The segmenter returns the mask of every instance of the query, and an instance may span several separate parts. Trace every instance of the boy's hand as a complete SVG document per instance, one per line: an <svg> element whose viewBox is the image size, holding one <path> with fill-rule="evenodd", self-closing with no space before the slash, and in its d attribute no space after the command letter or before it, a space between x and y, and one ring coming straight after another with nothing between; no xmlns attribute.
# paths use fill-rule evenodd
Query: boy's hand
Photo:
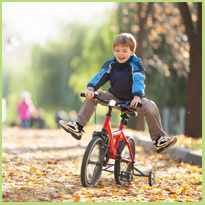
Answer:
<svg viewBox="0 0 205 205"><path fill-rule="evenodd" d="M92 91L88 89L87 89L85 93L86 98L88 99L92 99L94 96L94 91Z"/></svg>
<svg viewBox="0 0 205 205"><path fill-rule="evenodd" d="M140 97L139 96L135 96L133 100L131 102L130 106L136 108L138 103L141 103Z"/></svg>

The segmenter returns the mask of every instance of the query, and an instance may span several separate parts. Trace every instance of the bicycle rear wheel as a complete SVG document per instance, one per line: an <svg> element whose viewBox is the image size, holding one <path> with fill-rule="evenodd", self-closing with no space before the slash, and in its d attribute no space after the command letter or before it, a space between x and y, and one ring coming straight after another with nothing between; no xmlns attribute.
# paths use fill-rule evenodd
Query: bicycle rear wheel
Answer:
<svg viewBox="0 0 205 205"><path fill-rule="evenodd" d="M103 153L103 142L102 138L101 138L97 136L97 137L92 138L85 151L82 162L81 167L81 182L84 187L87 187L91 185L95 185L95 184L100 177L102 172L102 165L100 164L100 160Z"/></svg>
<svg viewBox="0 0 205 205"><path fill-rule="evenodd" d="M117 184L124 184L129 181L130 181L131 173L132 175L133 164L126 161L123 161L122 158L129 160L131 159L131 156L129 151L128 146L125 141L126 140L121 140L119 143L117 151L117 157L115 161L115 165L114 172L115 180ZM133 137L126 137L131 149L132 154L135 159L135 142Z"/></svg>

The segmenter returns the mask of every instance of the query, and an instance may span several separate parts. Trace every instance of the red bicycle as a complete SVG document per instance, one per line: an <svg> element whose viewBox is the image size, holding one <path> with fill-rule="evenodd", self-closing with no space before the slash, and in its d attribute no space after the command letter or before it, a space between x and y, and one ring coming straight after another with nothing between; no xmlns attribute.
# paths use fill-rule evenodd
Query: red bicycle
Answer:
<svg viewBox="0 0 205 205"><path fill-rule="evenodd" d="M102 171L114 172L115 180L117 184L124 184L132 181L134 176L148 177L148 181L150 186L154 185L155 180L153 171L150 171L149 174L145 174L134 166L135 160L135 139L131 136L127 136L123 133L124 125L127 125L128 120L130 116L137 116L137 110L134 108L129 106L130 101L117 102L113 100L108 101L104 100L99 96L95 93L94 98L108 105L109 110L106 116L102 130L100 132L94 131L92 138L87 147L84 154L81 166L81 182L84 187L87 187L91 185L95 185L98 180L101 176ZM117 106L121 111L121 122L119 126L119 129L112 132L110 123L112 108ZM109 159L114 159L116 163L112 164L108 164ZM81 93L81 97L85 97L85 93ZM114 171L109 170L114 166ZM138 107L143 105L138 103ZM135 170L139 173L134 173Z"/></svg>

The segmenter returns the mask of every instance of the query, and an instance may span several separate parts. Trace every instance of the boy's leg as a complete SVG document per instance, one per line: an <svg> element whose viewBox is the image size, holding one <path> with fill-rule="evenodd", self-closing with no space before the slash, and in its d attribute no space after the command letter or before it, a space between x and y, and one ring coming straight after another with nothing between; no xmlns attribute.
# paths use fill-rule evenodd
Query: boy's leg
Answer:
<svg viewBox="0 0 205 205"><path fill-rule="evenodd" d="M163 131L161 122L161 118L159 113L158 108L154 102L149 100L145 98L142 98L141 101L143 105L142 108L138 108L138 111L144 114L147 122L150 134L152 140L155 141L155 146L158 153L162 153L163 152L167 149L172 146L177 142L177 138L175 137L166 137L167 133Z"/></svg>
<svg viewBox="0 0 205 205"><path fill-rule="evenodd" d="M139 112L139 113L143 113L145 116L146 121L147 123L151 138L153 141L157 139L159 135L160 136L166 136L167 134L167 133L163 131L162 125L161 123L161 119L158 108L154 102L145 98L142 98L141 101L142 105L143 104L142 108L137 108Z"/></svg>
<svg viewBox="0 0 205 205"><path fill-rule="evenodd" d="M92 115L95 110L95 108L98 103L103 105L107 105L106 104L99 101L100 100L90 99L85 99L85 100L80 109L78 115L77 122L84 127L89 121ZM114 100L118 102L121 101L115 97L115 96L108 92L102 91L98 91L98 94L102 99L107 100Z"/></svg>
<svg viewBox="0 0 205 205"><path fill-rule="evenodd" d="M99 103L105 105L107 105L94 99L85 99L85 100L80 109L78 115L77 122L68 122L68 123L62 120L59 121L59 123L64 130L69 133L75 138L78 140L80 140L84 131L83 132L83 127L88 123L94 111L97 104ZM105 100L110 100L121 101L118 99L110 93L108 92L98 91L100 97Z"/></svg>

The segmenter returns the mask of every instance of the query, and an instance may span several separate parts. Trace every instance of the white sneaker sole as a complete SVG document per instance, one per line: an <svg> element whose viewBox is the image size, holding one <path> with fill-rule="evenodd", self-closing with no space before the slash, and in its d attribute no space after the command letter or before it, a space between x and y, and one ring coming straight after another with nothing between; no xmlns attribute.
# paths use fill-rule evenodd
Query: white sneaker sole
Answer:
<svg viewBox="0 0 205 205"><path fill-rule="evenodd" d="M162 153L166 151L167 149L171 147L175 144L176 144L177 140L178 139L174 136L175 137L171 137L170 141L172 141L164 147L160 148L155 151L158 153Z"/></svg>
<svg viewBox="0 0 205 205"><path fill-rule="evenodd" d="M71 130L65 121L61 120L60 119L59 123L62 128L67 132L72 135L75 139L80 140L82 136L82 133L77 133L73 130Z"/></svg>

